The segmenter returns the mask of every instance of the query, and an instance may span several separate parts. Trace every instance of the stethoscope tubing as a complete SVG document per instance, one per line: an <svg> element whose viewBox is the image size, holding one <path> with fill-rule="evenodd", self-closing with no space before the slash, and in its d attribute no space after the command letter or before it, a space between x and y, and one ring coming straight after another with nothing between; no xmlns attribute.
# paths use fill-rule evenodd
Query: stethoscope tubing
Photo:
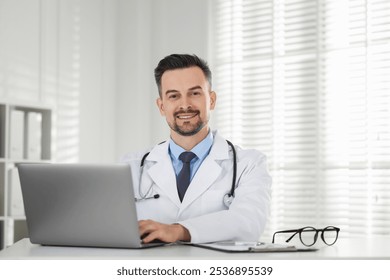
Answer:
<svg viewBox="0 0 390 280"><path fill-rule="evenodd" d="M231 148L232 149L233 157L233 170L232 183L231 187L230 192L225 195L229 198L234 198L235 192L235 188L237 173L237 157L235 148L233 144L228 140L226 140L226 141ZM142 195L141 192L141 187L143 171L145 161L150 152L146 152L143 156L140 163L140 167L141 171L140 174L140 178L139 191L140 199L136 199L136 201L144 200L149 199L148 195L151 190L151 186L146 193L146 194ZM159 194L151 197L149 198L159 198ZM159 145L165 142L165 141L158 144Z"/></svg>

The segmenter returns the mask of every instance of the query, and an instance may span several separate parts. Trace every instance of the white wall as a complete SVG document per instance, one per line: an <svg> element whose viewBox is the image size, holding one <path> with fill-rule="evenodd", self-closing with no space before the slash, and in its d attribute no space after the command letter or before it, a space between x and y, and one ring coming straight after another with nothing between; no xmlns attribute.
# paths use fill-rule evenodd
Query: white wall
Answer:
<svg viewBox="0 0 390 280"><path fill-rule="evenodd" d="M40 33L39 0L22 1L0 0L0 98L4 99L15 98L26 101L40 100L39 88L40 52L39 46L40 42ZM21 4L26 9L20 9Z"/></svg>
<svg viewBox="0 0 390 280"><path fill-rule="evenodd" d="M203 57L207 56L208 0L0 0L0 100L37 104L49 104L55 111L54 119L55 123L54 138L55 160L60 161L102 162L115 161L125 152L142 149L162 140L168 136L168 130L164 120L159 116L155 103L157 91L154 81L153 70L160 59L171 53L194 53Z"/></svg>
<svg viewBox="0 0 390 280"><path fill-rule="evenodd" d="M80 161L85 162L97 162L116 161L115 153L116 125L117 74L117 50L116 52L118 34L117 29L117 10L116 1L108 0L82 0L80 10L80 112Z"/></svg>
<svg viewBox="0 0 390 280"><path fill-rule="evenodd" d="M151 6L150 1L146 0L142 1L132 1L120 0L118 4L118 30L117 63L118 74L117 79L118 91L116 119L116 123L118 128L116 136L116 154L117 158L129 151L143 147L149 143L151 135L151 119L152 109L150 99L152 88L150 76L151 71L150 66L151 40L152 36L151 31L151 16L150 12Z"/></svg>

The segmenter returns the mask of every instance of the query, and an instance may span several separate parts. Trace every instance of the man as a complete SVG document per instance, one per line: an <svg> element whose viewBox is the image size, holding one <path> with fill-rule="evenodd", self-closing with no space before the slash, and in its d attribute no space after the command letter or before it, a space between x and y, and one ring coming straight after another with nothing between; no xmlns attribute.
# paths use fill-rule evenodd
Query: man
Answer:
<svg viewBox="0 0 390 280"><path fill-rule="evenodd" d="M170 129L170 140L155 146L148 154L135 154L127 156L123 159L131 165L135 184L140 233L144 243L148 243L157 240L166 242L189 241L196 243L229 240L257 241L264 229L268 213L270 194L271 179L267 171L265 155L255 150L244 150L237 147L233 150L225 139L209 129L210 111L215 108L217 98L212 86L211 72L206 62L194 55L181 55L173 54L162 59L155 70L155 77L159 92L157 103L161 115L165 117ZM234 195L231 194L234 166L234 152L236 152L236 176L234 184Z"/></svg>

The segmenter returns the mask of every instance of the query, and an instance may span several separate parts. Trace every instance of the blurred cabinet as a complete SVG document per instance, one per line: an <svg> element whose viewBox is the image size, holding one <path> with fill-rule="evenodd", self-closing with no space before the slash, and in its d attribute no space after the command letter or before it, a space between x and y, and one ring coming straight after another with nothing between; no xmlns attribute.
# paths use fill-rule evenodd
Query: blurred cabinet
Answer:
<svg viewBox="0 0 390 280"><path fill-rule="evenodd" d="M23 201L18 173L16 165L23 162L47 162L51 160L52 156L51 152L52 148L52 110L48 107L17 104L0 102L0 249L10 245L24 237L28 237Z"/></svg>

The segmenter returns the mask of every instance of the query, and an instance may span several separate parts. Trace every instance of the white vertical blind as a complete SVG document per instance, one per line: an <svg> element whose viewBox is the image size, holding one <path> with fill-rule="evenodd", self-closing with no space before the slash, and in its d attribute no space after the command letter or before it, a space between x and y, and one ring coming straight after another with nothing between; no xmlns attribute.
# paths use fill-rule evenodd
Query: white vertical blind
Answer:
<svg viewBox="0 0 390 280"><path fill-rule="evenodd" d="M217 0L212 2L213 18L213 44L211 61L214 72L214 87L218 95L218 103L215 116L215 125L222 134L241 146L259 149L268 156L269 168L273 178L273 187L271 211L266 236L277 230L293 228L309 225L321 227L329 225L340 226L342 236L390 234L390 0Z"/></svg>

